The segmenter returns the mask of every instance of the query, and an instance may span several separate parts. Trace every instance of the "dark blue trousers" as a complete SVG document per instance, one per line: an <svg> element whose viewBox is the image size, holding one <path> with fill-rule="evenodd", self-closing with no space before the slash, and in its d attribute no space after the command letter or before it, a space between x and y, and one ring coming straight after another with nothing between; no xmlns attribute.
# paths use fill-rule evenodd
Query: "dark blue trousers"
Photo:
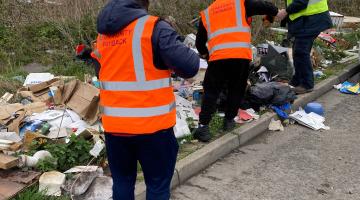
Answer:
<svg viewBox="0 0 360 200"><path fill-rule="evenodd" d="M310 55L313 43L317 36L316 34L316 36L302 37L295 37L294 43L293 46L293 57L295 70L295 74L292 79L290 83L294 86L301 86L307 89L312 89L314 86L314 80L312 64Z"/></svg>
<svg viewBox="0 0 360 200"><path fill-rule="evenodd" d="M137 173L137 162L138 160L143 170L146 187L146 200L169 200L170 196L170 184L174 171L178 149L179 147L172 128L160 131L150 135L144 135L128 137L124 136L116 136L106 133L106 146L109 164L113 180L113 200L134 200L134 192Z"/></svg>

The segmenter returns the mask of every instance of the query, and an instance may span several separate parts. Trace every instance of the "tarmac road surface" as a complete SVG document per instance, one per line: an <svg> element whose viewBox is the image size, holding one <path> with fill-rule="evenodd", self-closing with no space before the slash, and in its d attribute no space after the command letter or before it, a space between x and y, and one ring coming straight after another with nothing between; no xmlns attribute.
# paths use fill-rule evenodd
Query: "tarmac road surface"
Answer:
<svg viewBox="0 0 360 200"><path fill-rule="evenodd" d="M332 129L325 131L315 131L297 124L286 127L284 132L266 132L246 145L241 147L217 162L173 191L172 200L360 200L360 96L342 94L334 89L317 100L324 105L326 113L326 119L325 124Z"/></svg>

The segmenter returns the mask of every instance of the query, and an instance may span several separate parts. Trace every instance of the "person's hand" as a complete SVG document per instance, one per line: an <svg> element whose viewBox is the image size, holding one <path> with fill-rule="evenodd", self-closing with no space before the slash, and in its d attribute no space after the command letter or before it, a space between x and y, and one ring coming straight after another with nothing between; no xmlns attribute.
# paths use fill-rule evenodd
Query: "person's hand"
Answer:
<svg viewBox="0 0 360 200"><path fill-rule="evenodd" d="M286 18L286 17L288 14L285 9L280 9L282 10L279 10L277 15L276 16L277 21L281 21Z"/></svg>

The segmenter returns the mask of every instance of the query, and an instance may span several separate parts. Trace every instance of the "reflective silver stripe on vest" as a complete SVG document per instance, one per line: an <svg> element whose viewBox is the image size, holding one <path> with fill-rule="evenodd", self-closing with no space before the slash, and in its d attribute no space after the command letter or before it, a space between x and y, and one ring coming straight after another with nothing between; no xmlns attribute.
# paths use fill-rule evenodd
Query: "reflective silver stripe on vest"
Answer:
<svg viewBox="0 0 360 200"><path fill-rule="evenodd" d="M145 91L159 89L169 87L171 86L171 82L170 78L166 78L162 79L148 81L140 82L115 82L117 81L107 82L105 81L101 82L101 88L105 90L114 91Z"/></svg>
<svg viewBox="0 0 360 200"><path fill-rule="evenodd" d="M208 8L204 11L205 17L205 19L207 27L208 33L211 31L210 28L210 21L209 12L209 8ZM209 38L209 33L208 36Z"/></svg>
<svg viewBox="0 0 360 200"><path fill-rule="evenodd" d="M207 24L208 40L209 40L219 35L230 33L234 33L241 32L250 33L250 29L249 27L245 27L242 22L242 15L241 4L241 0L235 0L236 18L236 25L237 26L228 28L220 29L214 32L211 32L210 27L211 27L209 13L209 8L208 8L204 11L206 23Z"/></svg>
<svg viewBox="0 0 360 200"><path fill-rule="evenodd" d="M133 59L134 63L136 77L137 81L144 81L146 80L145 75L143 58L142 53L141 42L141 38L145 25L146 20L150 17L148 15L138 19L138 21L136 24L134 31L132 46Z"/></svg>
<svg viewBox="0 0 360 200"><path fill-rule="evenodd" d="M102 107L102 112L103 110L104 115L108 116L117 117L149 117L162 115L167 114L173 110L176 106L176 102L172 102L172 103L167 105L155 107L145 108L121 108L115 107L117 108L111 107Z"/></svg>
<svg viewBox="0 0 360 200"><path fill-rule="evenodd" d="M308 5L310 5L318 3L322 1L323 0L309 0Z"/></svg>
<svg viewBox="0 0 360 200"><path fill-rule="evenodd" d="M216 37L216 36L229 33L244 32L250 32L250 28L246 27L235 27L231 28L221 29L213 33L211 33L209 37L212 38Z"/></svg>
<svg viewBox="0 0 360 200"><path fill-rule="evenodd" d="M251 48L251 44L250 43L242 42L235 42L231 43L227 43L221 44L215 46L211 49L210 50L210 54L217 50L219 50L231 48Z"/></svg>
<svg viewBox="0 0 360 200"><path fill-rule="evenodd" d="M240 0L235 0L236 17L236 23L238 27L243 27L242 22L242 13L241 9Z"/></svg>

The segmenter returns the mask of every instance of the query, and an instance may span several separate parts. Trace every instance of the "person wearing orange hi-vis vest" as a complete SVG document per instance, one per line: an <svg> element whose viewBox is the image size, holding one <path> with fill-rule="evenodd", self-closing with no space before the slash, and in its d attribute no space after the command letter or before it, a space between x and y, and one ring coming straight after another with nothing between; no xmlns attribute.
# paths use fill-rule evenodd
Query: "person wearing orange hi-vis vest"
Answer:
<svg viewBox="0 0 360 200"><path fill-rule="evenodd" d="M201 141L206 142L211 139L209 124L212 117L216 110L216 103L221 91L225 89L227 92L227 98L224 125L224 130L231 130L235 125L234 118L237 114L243 96L245 92L249 70L249 63L252 59L251 40L251 28L250 17L256 15L267 15L266 19L273 19L278 13L278 8L269 2L261 0L215 0L208 8L201 12L201 19L198 30L196 41L196 45L197 49L203 58L208 58L209 64L203 83L204 91L200 115L200 124L193 136Z"/></svg>
<svg viewBox="0 0 360 200"><path fill-rule="evenodd" d="M101 86L100 93L100 103L102 110L102 121L105 132L106 148L113 181L113 200L133 200L138 164L139 162L143 172L146 185L146 200L168 200L170 196L170 184L174 171L178 149L178 145L174 133L173 128L176 122L176 106L171 79L171 71L184 78L189 78L195 76L199 68L199 58L197 54L179 41L179 37L171 25L157 17L149 15L147 11L149 0L112 0L103 8L98 17L97 25L98 35L95 49L91 55L100 63L99 78Z"/></svg>

